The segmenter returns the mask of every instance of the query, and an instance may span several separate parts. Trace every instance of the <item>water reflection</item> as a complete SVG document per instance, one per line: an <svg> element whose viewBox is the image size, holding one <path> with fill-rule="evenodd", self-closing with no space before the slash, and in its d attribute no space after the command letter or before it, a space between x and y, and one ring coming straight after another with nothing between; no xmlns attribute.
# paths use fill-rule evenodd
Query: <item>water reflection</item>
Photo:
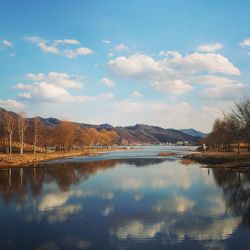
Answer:
<svg viewBox="0 0 250 250"><path fill-rule="evenodd" d="M165 158L135 158L131 159L117 159L89 162L72 163L67 161L61 164L43 165L32 168L0 170L0 193L2 197L0 201L0 219L2 227L0 227L0 248L7 249L167 249L236 249L246 249L250 242L249 235L249 208L250 174L225 171L213 169L208 171L196 165L183 166L176 160Z"/></svg>
<svg viewBox="0 0 250 250"><path fill-rule="evenodd" d="M8 203L11 199L16 198L18 202L25 202L27 194L30 190L33 198L38 197L42 190L44 184L53 183L57 184L61 191L68 191L71 185L75 185L87 180L91 175L95 175L97 172L112 168L119 164L127 164L139 167L156 165L169 159L116 159L112 160L107 160L91 162L75 163L71 163L67 162L50 165L40 165L39 167L29 168L9 168L11 169L0 170L0 192L5 202Z"/></svg>
<svg viewBox="0 0 250 250"><path fill-rule="evenodd" d="M224 171L213 169L213 173L215 181L216 181L217 185L221 187L223 191L223 196L225 200L226 205L226 209L229 210L234 214L242 217L242 223L246 224L249 228L250 224L250 173L243 173L232 171Z"/></svg>

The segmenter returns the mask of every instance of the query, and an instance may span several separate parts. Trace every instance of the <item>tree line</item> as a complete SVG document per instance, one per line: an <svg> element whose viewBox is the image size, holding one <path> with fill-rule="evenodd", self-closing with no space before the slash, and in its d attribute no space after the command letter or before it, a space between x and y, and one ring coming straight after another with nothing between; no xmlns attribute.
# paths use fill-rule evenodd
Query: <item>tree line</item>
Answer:
<svg viewBox="0 0 250 250"><path fill-rule="evenodd" d="M245 97L238 101L234 103L233 107L232 107L230 112L224 114L222 119L216 119L213 125L212 132L202 141L206 146L209 150L220 151L234 151L235 147L239 156L241 149L241 145L247 145L247 151L250 151L250 98Z"/></svg>
<svg viewBox="0 0 250 250"><path fill-rule="evenodd" d="M35 155L38 151L46 153L50 151L60 151L67 152L65 151L88 149L92 147L108 147L118 143L119 137L115 131L102 129L101 131L94 128L83 128L78 124L68 121L60 121L58 125L54 126L48 125L42 122L41 118L37 117L30 119L26 117L25 113L16 114L9 111L4 111L0 123L0 144L2 148L2 152L12 154L14 149L18 149L19 153L22 154L26 151L33 152Z"/></svg>

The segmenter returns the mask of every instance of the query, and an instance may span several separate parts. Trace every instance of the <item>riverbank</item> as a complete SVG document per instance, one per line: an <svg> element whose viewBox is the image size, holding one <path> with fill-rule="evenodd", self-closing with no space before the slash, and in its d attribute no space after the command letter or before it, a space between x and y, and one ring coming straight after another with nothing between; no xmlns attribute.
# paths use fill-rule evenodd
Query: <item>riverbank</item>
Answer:
<svg viewBox="0 0 250 250"><path fill-rule="evenodd" d="M93 156L104 152L122 150L117 148L113 148L111 149L91 149L87 151L80 151L60 152L55 152L47 153L46 155L43 153L31 154L33 153L26 153L22 155L18 154L1 154L0 152L0 168L11 167L26 167L31 166L37 163L50 160L61 159L69 157L86 156Z"/></svg>
<svg viewBox="0 0 250 250"><path fill-rule="evenodd" d="M250 153L248 152L240 153L242 154L238 156L236 152L198 152L188 155L184 156L183 158L187 160L191 160L195 162L201 163L205 165L205 167L218 168L227 168L234 169L232 168L250 170Z"/></svg>

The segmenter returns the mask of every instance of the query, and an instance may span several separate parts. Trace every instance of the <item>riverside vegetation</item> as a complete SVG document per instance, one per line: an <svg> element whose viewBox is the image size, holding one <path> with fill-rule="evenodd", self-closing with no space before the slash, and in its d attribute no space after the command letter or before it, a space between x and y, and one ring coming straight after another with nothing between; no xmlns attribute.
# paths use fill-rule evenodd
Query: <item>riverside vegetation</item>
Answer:
<svg viewBox="0 0 250 250"><path fill-rule="evenodd" d="M82 128L77 124L67 121L60 121L58 125L54 126L50 126L42 123L40 118L37 117L32 119L26 118L24 113L16 114L5 110L1 118L0 127L0 149L2 153L0 153L0 166L13 166L31 164L46 159L53 159L66 156L74 156L94 154L100 151L106 150L110 150L112 145L117 144L119 137L115 131L110 131L103 129L98 131L96 128Z"/></svg>
<svg viewBox="0 0 250 250"><path fill-rule="evenodd" d="M224 113L223 119L216 119L213 126L212 132L206 137L200 141L203 151L205 146L205 151L200 154L192 154L185 157L185 159L191 159L202 163L209 164L214 164L214 165L227 168L228 167L232 168L233 167L239 168L240 167L250 167L250 98L245 97L238 101L234 105L229 113Z"/></svg>

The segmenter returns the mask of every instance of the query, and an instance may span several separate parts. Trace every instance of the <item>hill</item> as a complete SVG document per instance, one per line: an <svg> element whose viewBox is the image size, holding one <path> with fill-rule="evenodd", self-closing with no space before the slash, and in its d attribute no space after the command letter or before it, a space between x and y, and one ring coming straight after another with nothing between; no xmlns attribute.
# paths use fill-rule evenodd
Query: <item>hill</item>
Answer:
<svg viewBox="0 0 250 250"><path fill-rule="evenodd" d="M200 138L204 137L204 133L191 129L176 130L174 129L165 129L157 126L153 126L142 124L137 124L133 126L127 126L123 127L121 126L113 127L112 125L108 124L95 125L83 123L79 123L73 122L78 125L82 128L94 128L98 130L104 129L107 130L113 130L119 135L121 144L154 144L171 143L175 143L181 141L187 141L193 144L195 144ZM42 123L47 126L51 126L56 127L60 122L60 120L55 118L44 118L40 117ZM0 119L3 115L4 109L0 108ZM13 113L17 118L18 115L19 114ZM30 121L35 118L28 118Z"/></svg>
<svg viewBox="0 0 250 250"><path fill-rule="evenodd" d="M207 134L200 131L195 130L195 129L190 128L188 129L183 129L177 130L185 134L197 137L204 138L208 135Z"/></svg>

